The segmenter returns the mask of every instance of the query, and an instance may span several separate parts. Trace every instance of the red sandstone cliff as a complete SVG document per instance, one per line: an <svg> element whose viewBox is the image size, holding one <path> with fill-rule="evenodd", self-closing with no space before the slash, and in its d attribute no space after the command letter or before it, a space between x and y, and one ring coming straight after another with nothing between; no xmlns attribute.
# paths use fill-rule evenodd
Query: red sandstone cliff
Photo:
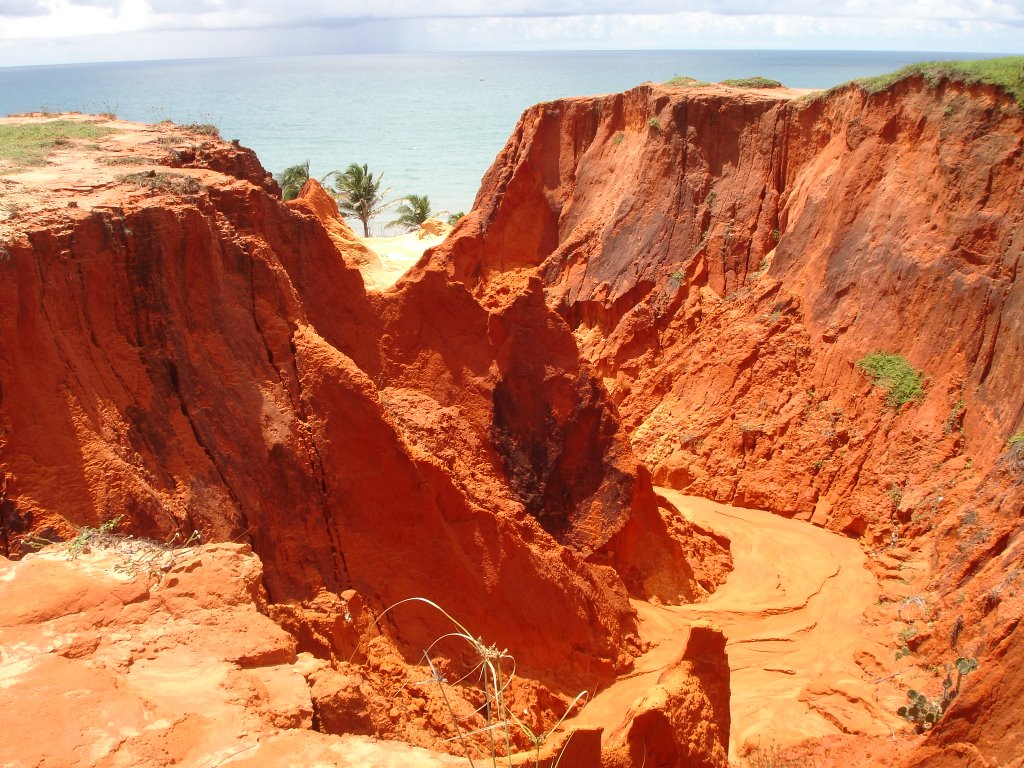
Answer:
<svg viewBox="0 0 1024 768"><path fill-rule="evenodd" d="M379 713L355 711L364 687L342 665L354 650L386 672L362 638L339 626L337 616L366 597L377 607L410 594L437 596L474 631L512 647L523 668L563 686L607 679L636 648L636 623L623 589L668 600L690 599L719 580L720 544L686 524L666 522L635 451L663 484L861 535L880 571L912 565L891 599L927 603L934 619L911 641L922 666L962 654L978 656L982 667L939 725L905 761L941 765L1014 760L1013 720L990 699L1017 701L1022 693L1005 670L1019 655L1020 591L1017 570L1024 501L1019 449L1007 450L1007 437L1020 431L1024 300L1017 275L1022 251L1022 117L1012 100L987 89L906 81L872 97L852 86L813 100L777 94L644 86L622 95L556 102L529 109L484 182L475 210L392 291L364 291L342 222L313 184L292 207L273 199L272 184L249 154L186 136L169 156L173 175L151 158L141 178L121 179L96 166L58 184L25 180L25 207L3 228L0 292L0 410L5 548L26 531L68 536L73 526L127 512L136 531L248 538L265 560L272 616L337 668L312 683L342 730ZM673 717L688 711L713 711L717 724L693 759L725 759L721 649L701 691L685 693L692 678L667 675L662 699L679 704L672 712L641 712L635 735L656 734L659 748L680 758ZM924 399L893 411L854 363L878 349L904 354L926 375ZM396 612L389 620L409 652L439 631L432 614ZM637 746L630 730L619 747L626 763Z"/></svg>
<svg viewBox="0 0 1024 768"><path fill-rule="evenodd" d="M890 511L904 521L945 481L976 482L1024 422L1024 403L1019 398L1024 347L1024 290L1017 278L1023 243L1021 111L1009 96L949 83L936 90L910 79L872 97L854 86L814 99L712 88L643 87L616 96L561 101L530 108L484 181L473 216L435 257L450 262L449 273L483 297L511 273L529 271L543 277L548 301L574 329L583 352L599 370L657 483L880 537L891 534ZM898 414L884 408L855 361L878 349L903 354L926 375L927 397ZM970 456L973 480L954 467L957 456Z"/></svg>
<svg viewBox="0 0 1024 768"><path fill-rule="evenodd" d="M637 643L635 617L618 574L582 559L612 538L659 516L648 475L632 456L613 409L587 365L580 362L569 326L545 306L539 282L521 285L503 306L487 307L440 272L423 272L387 295L369 295L343 252L345 226L311 187L304 202L288 207L275 198L273 182L249 151L174 129L118 123L98 154L70 151L51 168L14 178L20 209L5 225L0 287L0 419L6 534L15 555L19 533L66 538L75 527L123 515L137 534L249 541L265 563L264 582L272 602L311 601L320 593L354 589L379 608L414 594L438 600L470 628L513 649L522 670L559 684L585 687L628 665ZM667 599L688 599L700 590L683 556L686 546L664 533L651 539L652 555L684 566L647 584L646 560L612 559L636 589L659 589ZM389 616L414 657L439 631L436 617L410 606Z"/></svg>

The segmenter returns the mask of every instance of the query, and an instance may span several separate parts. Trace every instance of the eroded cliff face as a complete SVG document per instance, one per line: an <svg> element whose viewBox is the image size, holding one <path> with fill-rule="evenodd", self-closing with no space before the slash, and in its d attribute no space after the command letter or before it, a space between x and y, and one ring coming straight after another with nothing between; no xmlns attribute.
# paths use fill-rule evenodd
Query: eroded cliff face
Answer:
<svg viewBox="0 0 1024 768"><path fill-rule="evenodd" d="M812 100L784 93L644 86L616 96L561 101L529 109L485 180L475 208L440 246L385 294L366 290L357 267L369 258L316 184L285 206L251 153L178 129L120 125L94 158L83 147L60 151L55 169L16 175L4 184L19 210L0 226L0 482L0 545L16 556L22 534L66 539L79 526L124 514L133 533L249 541L265 562L266 612L325 663L305 676L322 729L445 743L435 721L443 703L404 689L412 678L389 644L413 657L448 627L423 604L403 604L375 624L382 606L413 595L436 599L473 631L513 651L520 671L572 694L627 668L640 644L626 593L679 603L713 590L729 566L725 542L668 513L650 482L772 511L860 537L886 590L870 621L892 624L912 655L900 678L933 694L942 665L959 655L978 656L982 670L920 747L885 761L953 765L966 756L983 764L1013 759L1012 719L988 701L1021 697L1012 677L999 674L1019 657L1022 446L1009 450L1006 439L1020 431L1024 300L1017 276L1023 247L1021 109L996 92L906 80L873 97L852 86ZM676 666L629 717L605 757L630 765L651 742L665 759L723 765L729 752L725 638L714 632L705 657ZM875 350L901 353L926 376L923 399L892 409L855 363ZM554 723L562 700L530 682L517 695L542 726ZM866 653L856 661L865 680L891 673L891 652L883 665ZM380 703L401 688L401 715Z"/></svg>
<svg viewBox="0 0 1024 768"><path fill-rule="evenodd" d="M250 541L265 564L264 582L272 602L316 604L318 594L355 590L377 608L414 595L435 599L472 630L513 649L522 671L558 685L587 687L627 667L637 648L635 616L618 573L583 559L614 537L660 515L648 475L633 457L608 398L578 355L570 328L546 306L540 281L524 282L499 305L487 306L440 271L423 270L386 295L368 295L356 266L367 254L347 244L346 225L315 183L290 208L276 199L274 183L249 151L175 128L116 123L95 149L70 148L54 158L55 167L11 177L8 190L19 209L4 225L0 291L0 381L6 547L16 555L21 533L67 539L77 526L124 516L127 531L148 536ZM443 631L436 615L409 605L387 616L413 656ZM667 600L689 599L703 590L687 567L649 581ZM685 563L687 545L663 531L651 553ZM634 589L646 589L647 564L614 558Z"/></svg>
<svg viewBox="0 0 1024 768"><path fill-rule="evenodd" d="M581 351L601 376L639 455L660 484L739 505L759 507L862 538L886 593L871 620L893 625L893 650L908 648L904 682L938 697L944 665L961 656L978 656L983 671L912 760L1006 761L1018 746L1003 715L981 703L991 694L1017 701L1019 694L1000 671L1018 653L1021 588L1017 582L1024 508L1020 450L1007 442L1024 427L1024 288L1019 277L1024 248L1024 116L1012 98L993 89L909 78L874 96L852 86L802 99L792 92L645 85L619 95L553 102L529 109L483 182L474 210L430 260L486 302L528 274L543 279L547 303L572 327ZM875 351L900 354L923 374L924 397L894 408L856 363ZM906 606L924 607L929 620L908 620ZM865 676L892 665L862 662Z"/></svg>
<svg viewBox="0 0 1024 768"><path fill-rule="evenodd" d="M972 484L986 474L1024 418L1020 392L1024 291L1016 277L1024 243L1020 109L1006 95L948 84L937 90L911 79L872 97L853 86L814 100L723 88L676 89L647 85L616 96L561 101L529 109L488 176L476 203L477 237L453 238L444 250L451 275L484 296L512 272L534 270L544 278L548 303L574 328L582 350L599 371L655 480L697 494L809 518L840 531L886 538L944 483ZM855 361L876 350L902 353L927 379L925 400L898 413L885 408Z"/></svg>

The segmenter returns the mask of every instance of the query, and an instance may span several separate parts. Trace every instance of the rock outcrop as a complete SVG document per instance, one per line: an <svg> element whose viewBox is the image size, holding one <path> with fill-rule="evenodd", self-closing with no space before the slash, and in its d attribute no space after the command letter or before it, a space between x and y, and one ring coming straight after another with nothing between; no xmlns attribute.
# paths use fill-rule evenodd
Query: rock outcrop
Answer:
<svg viewBox="0 0 1024 768"><path fill-rule="evenodd" d="M662 672L657 683L632 705L623 725L611 734L604 765L626 768L639 765L674 766L700 768L725 768L728 764L730 718L729 699L729 669L725 651L726 639L720 630L704 626L693 626L683 644L684 649L679 658Z"/></svg>
<svg viewBox="0 0 1024 768"><path fill-rule="evenodd" d="M106 547L91 546L83 537L81 547L52 548L15 563L0 557L0 721L3 764L62 768L135 765L144 766L274 765L313 764L322 759L339 766L402 765L429 766L462 765L462 761L395 742L374 742L358 736L326 737L312 730L314 707L307 679L316 662L309 654L296 654L296 640L267 617L261 565L247 544L217 544L175 551L134 539L111 539Z"/></svg>

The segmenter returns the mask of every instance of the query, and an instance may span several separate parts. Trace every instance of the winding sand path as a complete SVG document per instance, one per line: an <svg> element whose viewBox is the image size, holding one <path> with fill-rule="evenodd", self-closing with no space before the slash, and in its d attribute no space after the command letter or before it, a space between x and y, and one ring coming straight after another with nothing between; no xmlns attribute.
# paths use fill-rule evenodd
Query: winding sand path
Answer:
<svg viewBox="0 0 1024 768"><path fill-rule="evenodd" d="M596 695L573 725L604 725L606 735L614 730L632 703L656 682L659 672L678 657L681 647L671 640L697 619L720 626L726 635L731 677L731 757L736 758L745 743L789 745L810 737L841 733L887 735L894 716L875 704L872 683L855 663L855 655L863 643L862 612L875 601L879 592L877 581L867 569L866 559L857 542L813 526L760 511L733 507L662 488L658 489L688 520L730 538L735 570L706 603L682 606L658 606L635 600L643 637L652 644L651 650L637 661L635 673Z"/></svg>

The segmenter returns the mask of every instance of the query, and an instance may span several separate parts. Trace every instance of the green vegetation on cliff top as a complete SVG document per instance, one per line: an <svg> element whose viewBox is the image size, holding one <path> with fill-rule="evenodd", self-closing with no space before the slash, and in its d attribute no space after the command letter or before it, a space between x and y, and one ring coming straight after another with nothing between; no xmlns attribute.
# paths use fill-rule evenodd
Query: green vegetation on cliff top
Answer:
<svg viewBox="0 0 1024 768"><path fill-rule="evenodd" d="M708 85L707 81L701 81L691 77L683 75L676 75L664 83L665 85L675 87L699 87Z"/></svg>
<svg viewBox="0 0 1024 768"><path fill-rule="evenodd" d="M783 85L780 81L760 76L733 79L728 79L720 81L721 84L735 87L761 89L782 87Z"/></svg>
<svg viewBox="0 0 1024 768"><path fill-rule="evenodd" d="M891 73L852 81L871 94L883 91L892 85L910 77L920 76L929 84L935 86L943 80L968 84L984 84L1000 87L1012 95L1023 108L1024 106L1024 55L989 59L965 61L938 61L913 64Z"/></svg>
<svg viewBox="0 0 1024 768"><path fill-rule="evenodd" d="M720 84L729 86L745 88L775 88L783 85L780 81L759 76L721 80ZM699 87L711 84L688 76L677 75L663 83L668 86L679 87Z"/></svg>
<svg viewBox="0 0 1024 768"><path fill-rule="evenodd" d="M53 120L53 121L0 125L0 160L10 161L16 166L42 165L47 156L58 147L67 144L76 139L94 139L111 132L111 128L70 120Z"/></svg>
<svg viewBox="0 0 1024 768"><path fill-rule="evenodd" d="M1024 55L980 60L920 62L886 74L851 81L869 93L878 93L909 77L920 76L930 85L934 86L943 81L991 85L1001 88L1010 94L1024 107ZM779 81L757 76L753 77L720 81L726 85L751 88L769 88L782 86ZM665 85L679 87L698 87L710 84L687 76L678 75L666 81ZM844 88L848 82L832 88L829 92ZM821 98L820 92L812 98Z"/></svg>

